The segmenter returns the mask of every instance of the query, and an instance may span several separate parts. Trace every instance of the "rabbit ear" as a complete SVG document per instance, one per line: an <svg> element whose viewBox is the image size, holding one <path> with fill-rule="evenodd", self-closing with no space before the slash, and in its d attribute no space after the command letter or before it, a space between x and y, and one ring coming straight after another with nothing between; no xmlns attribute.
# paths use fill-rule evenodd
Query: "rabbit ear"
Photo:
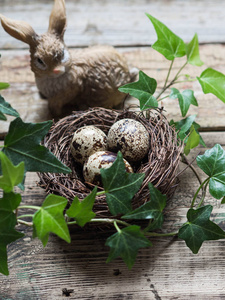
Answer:
<svg viewBox="0 0 225 300"><path fill-rule="evenodd" d="M0 15L1 23L5 31L13 37L21 41L30 45L32 45L34 42L37 35L31 26L27 23L23 21L15 21L11 19L7 18L2 15Z"/></svg>
<svg viewBox="0 0 225 300"><path fill-rule="evenodd" d="M53 8L50 16L48 32L55 34L61 38L63 38L64 32L65 32L66 22L66 13L65 4L64 0L55 0Z"/></svg>

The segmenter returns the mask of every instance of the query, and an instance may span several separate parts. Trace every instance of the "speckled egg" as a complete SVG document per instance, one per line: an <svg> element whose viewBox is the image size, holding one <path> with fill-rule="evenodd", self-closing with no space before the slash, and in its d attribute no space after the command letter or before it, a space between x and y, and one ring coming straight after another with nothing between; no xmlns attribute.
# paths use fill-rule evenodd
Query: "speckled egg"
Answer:
<svg viewBox="0 0 225 300"><path fill-rule="evenodd" d="M117 154L112 152L106 151L98 151L90 156L88 160L85 163L83 167L83 174L85 181L96 185L101 185L101 176L100 169L102 168L106 169L110 167L116 159L117 158ZM129 163L124 159L123 159L125 164L126 170L126 172L131 173L133 173L133 170Z"/></svg>
<svg viewBox="0 0 225 300"><path fill-rule="evenodd" d="M107 148L107 137L105 133L103 131L96 127L92 125L88 126L85 126L78 129L75 132L70 146L72 155L76 161L82 164L87 160L89 156L95 152L102 150L106 150Z"/></svg>
<svg viewBox="0 0 225 300"><path fill-rule="evenodd" d="M138 161L145 157L148 152L149 148L149 134L145 127L139 122L135 120L131 119L122 119L113 124L108 133L107 141L109 150L115 152L122 151L123 157L129 161Z"/></svg>

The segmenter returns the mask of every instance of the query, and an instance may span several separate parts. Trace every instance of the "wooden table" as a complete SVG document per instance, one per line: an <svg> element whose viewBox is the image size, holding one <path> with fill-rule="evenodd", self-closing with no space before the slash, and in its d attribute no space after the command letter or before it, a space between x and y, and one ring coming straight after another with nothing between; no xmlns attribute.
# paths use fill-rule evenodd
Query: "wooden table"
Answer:
<svg viewBox="0 0 225 300"><path fill-rule="evenodd" d="M72 243L68 244L51 235L49 244L43 249L41 242L36 239L32 240L32 233L30 229L20 227L26 234L24 238L10 245L8 249L10 275L6 277L0 275L0 300L66 299L133 299L223 299L225 295L225 284L224 280L225 268L225 246L224 241L205 242L197 255L193 255L184 242L175 238L153 238L154 247L140 250L135 264L132 270L128 270L122 260L118 259L109 264L105 263L109 250L104 244L109 232L71 228ZM66 43L73 49L97 43L106 43L116 46L124 55L130 64L142 70L157 80L159 89L165 80L169 64L162 56L149 47L157 39L152 26L144 13L148 12L160 20L187 42L191 40L196 31L199 37L201 58L206 64L200 68L188 66L185 73L198 75L208 66L225 73L225 41L224 22L225 2L221 0L205 0L193 1L167 0L151 1L144 0L110 1L106 0L96 1L86 0L78 1L66 0L68 15L68 28L65 38ZM10 104L19 111L23 120L29 122L45 121L49 118L46 101L39 98L33 75L29 68L29 50L20 42L13 39L0 28L0 81L10 82L11 87L1 93ZM180 84L179 88L187 88L194 89L200 106L190 108L190 114L197 113L197 121L202 127L202 133L208 149L219 143L225 148L225 105L212 94L204 95L198 83ZM29 21L37 32L44 32L47 27L52 1L37 1L13 0L9 2L0 0L0 12L10 17ZM192 171L188 169L180 177L180 184L173 198L168 204L164 230L170 230L176 228L184 221L187 210L198 185ZM45 197L45 192L37 186L38 176L29 172L26 182L26 186L22 202L40 205ZM180 119L180 114L177 102L170 100L164 103L168 119ZM224 207L211 197L207 195L207 202L215 205L214 212L215 218L223 220ZM8 122L1 122L0 135L3 139L12 118L8 117ZM199 147L190 153L190 160L198 154L205 151L204 147ZM183 62L181 58L175 66L174 73ZM181 164L180 169L185 166Z"/></svg>

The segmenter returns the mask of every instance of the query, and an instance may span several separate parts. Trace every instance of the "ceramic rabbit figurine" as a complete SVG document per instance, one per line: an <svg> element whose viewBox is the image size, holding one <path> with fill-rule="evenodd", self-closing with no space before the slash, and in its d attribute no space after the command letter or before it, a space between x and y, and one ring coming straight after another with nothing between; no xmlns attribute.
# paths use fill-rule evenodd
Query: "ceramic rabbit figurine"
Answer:
<svg viewBox="0 0 225 300"><path fill-rule="evenodd" d="M28 44L30 48L31 64L31 69L34 73L37 86L41 95L48 99L49 109L53 116L60 116L66 106L75 109L81 110L96 106L108 108L117 107L122 103L126 95L118 91L118 87L129 82L134 80L136 74L129 70L128 66L121 54L116 51L113 47L107 46L95 46L80 50L70 53L64 42L64 34L66 26L66 17L65 4L64 0L55 0L53 8L50 16L48 32L39 36L29 24L23 21L15 21L0 15L2 25L6 32L15 38L20 40Z"/></svg>

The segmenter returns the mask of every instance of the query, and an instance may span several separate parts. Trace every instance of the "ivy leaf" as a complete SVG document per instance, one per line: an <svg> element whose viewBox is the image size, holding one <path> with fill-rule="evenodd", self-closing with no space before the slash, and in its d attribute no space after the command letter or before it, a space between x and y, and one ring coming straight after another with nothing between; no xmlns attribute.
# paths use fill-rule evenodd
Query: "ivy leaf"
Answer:
<svg viewBox="0 0 225 300"><path fill-rule="evenodd" d="M3 198L0 199L0 273L4 274L5 275L9 275L7 260L7 245L24 236L25 235L15 230L15 227L17 223L16 216L14 212L13 212L19 205L21 201L21 196L22 195L11 192L12 193L5 193L3 194Z"/></svg>
<svg viewBox="0 0 225 300"><path fill-rule="evenodd" d="M7 89L10 85L9 84L4 82L0 82L0 90Z"/></svg>
<svg viewBox="0 0 225 300"><path fill-rule="evenodd" d="M48 149L40 145L40 142L50 129L52 122L50 121L45 122L41 123L24 123L21 118L17 118L11 122L7 136L5 137L5 141L3 151L10 159L15 166L24 160L26 171L44 172L56 172L69 173L71 170L57 159Z"/></svg>
<svg viewBox="0 0 225 300"><path fill-rule="evenodd" d="M143 234L140 230L140 227L136 225L132 225L130 226L125 228L119 231L108 238L107 237L106 246L110 246L110 252L107 261L107 263L120 256L124 261L128 267L130 269L131 269L135 261L137 254L138 250L141 248L145 248L151 246L152 246L152 244Z"/></svg>
<svg viewBox="0 0 225 300"><path fill-rule="evenodd" d="M196 117L196 115L190 115L192 116L188 116L188 117L177 122L174 122L172 119L170 123L171 127L173 124L178 132L178 137L183 140L186 139L187 135L190 131L190 129L192 125L193 124Z"/></svg>
<svg viewBox="0 0 225 300"><path fill-rule="evenodd" d="M190 134L187 140L184 150L184 154L187 155L190 153L190 150L198 146L200 141L200 137L198 133L195 130L194 125L191 126Z"/></svg>
<svg viewBox="0 0 225 300"><path fill-rule="evenodd" d="M221 146L221 145L217 144L212 148L210 149L205 151L204 155L199 155L196 160L198 165L209 177L209 191L212 196L217 199L219 199L225 196L225 152Z"/></svg>
<svg viewBox="0 0 225 300"><path fill-rule="evenodd" d="M95 217L96 214L92 211L93 206L95 201L97 191L97 187L95 187L91 193L85 198L80 202L78 198L79 197L75 197L70 207L66 212L66 213L70 218L74 218L79 226L83 227L85 224Z"/></svg>
<svg viewBox="0 0 225 300"><path fill-rule="evenodd" d="M158 189L153 186L151 182L148 185L150 193L150 196L151 200L135 210L123 216L122 219L152 219L154 220L151 224L150 230L154 230L161 227L163 223L164 218L163 217L163 209L164 209L166 205L166 201L167 197L161 193Z"/></svg>
<svg viewBox="0 0 225 300"><path fill-rule="evenodd" d="M200 76L201 77L197 77L198 80L201 85L202 89L205 94L210 93L214 94L216 96L221 100L224 102L225 102L225 95L224 91L225 85L225 75L211 68L208 68L202 72Z"/></svg>
<svg viewBox="0 0 225 300"><path fill-rule="evenodd" d="M150 107L158 107L158 103L156 99L153 95L155 92L157 85L157 83L155 79L150 77L143 72L141 70L139 73L139 79L137 82L129 83L119 88L119 91L126 93L128 93L132 96L136 98L140 101L140 109L142 110L147 109Z"/></svg>
<svg viewBox="0 0 225 300"><path fill-rule="evenodd" d="M49 237L49 233L51 232L57 235L64 240L69 243L71 242L69 231L63 213L68 201L63 197L50 194L46 198L41 207L35 214L33 218L34 233L34 237L38 237L42 242L45 247Z"/></svg>
<svg viewBox="0 0 225 300"><path fill-rule="evenodd" d="M193 121L193 125L196 132L199 136L199 144L200 144L204 147L206 147L206 145L203 139L198 130L199 130L200 126L198 123L194 122Z"/></svg>
<svg viewBox="0 0 225 300"><path fill-rule="evenodd" d="M197 254L203 242L207 240L216 240L225 238L225 232L216 224L209 220L213 208L211 205L207 205L197 209L189 209L187 213L187 218L188 222L183 225L179 230L178 237L185 240L186 244L191 250L195 254Z"/></svg>
<svg viewBox="0 0 225 300"><path fill-rule="evenodd" d="M131 201L134 196L139 189L146 174L127 173L121 152L118 152L117 158L110 168L106 169L101 169L101 175L104 188L106 195L106 200L110 211L112 215L122 214L126 214L132 210Z"/></svg>
<svg viewBox="0 0 225 300"><path fill-rule="evenodd" d="M189 44L188 44L186 48L187 52L187 58L188 63L193 65L196 66L202 66L204 63L201 61L199 53L199 46L198 37L196 33L193 38Z"/></svg>
<svg viewBox="0 0 225 300"><path fill-rule="evenodd" d="M162 54L165 58L169 60L173 60L177 57L182 57L187 54L186 53L186 46L183 40L172 32L170 29L161 22L152 16L148 14L146 14L152 23L155 29L158 39L152 46L152 48Z"/></svg>
<svg viewBox="0 0 225 300"><path fill-rule="evenodd" d="M16 186L22 182L24 177L24 164L22 161L19 165L15 166L14 166L5 154L1 151L0 153L1 169L3 174L4 175L0 176L0 188L4 190L4 191L8 193L12 191L14 187L15 186Z"/></svg>
<svg viewBox="0 0 225 300"><path fill-rule="evenodd" d="M170 97L172 99L174 99L178 98L180 108L183 118L187 113L191 104L197 106L198 106L198 104L196 99L194 96L194 92L191 90L185 90L182 92L175 88L171 88L171 92Z"/></svg>
<svg viewBox="0 0 225 300"><path fill-rule="evenodd" d="M178 133L178 137L182 140L185 140L185 144L187 141L187 136L189 135L192 125L193 125L196 132L199 136L199 143L205 147L206 147L206 145L202 137L198 131L200 127L200 125L194 121L196 117L196 115L191 115L177 122L175 122L172 120L170 121L170 125L172 126L174 125Z"/></svg>
<svg viewBox="0 0 225 300"><path fill-rule="evenodd" d="M5 101L3 97L0 94L0 119L2 120L6 120L6 117L3 115L5 114L17 117L19 117L19 115L17 111L13 108L12 107L9 103Z"/></svg>
<svg viewBox="0 0 225 300"><path fill-rule="evenodd" d="M0 120L6 121L7 119L5 115L0 111Z"/></svg>

